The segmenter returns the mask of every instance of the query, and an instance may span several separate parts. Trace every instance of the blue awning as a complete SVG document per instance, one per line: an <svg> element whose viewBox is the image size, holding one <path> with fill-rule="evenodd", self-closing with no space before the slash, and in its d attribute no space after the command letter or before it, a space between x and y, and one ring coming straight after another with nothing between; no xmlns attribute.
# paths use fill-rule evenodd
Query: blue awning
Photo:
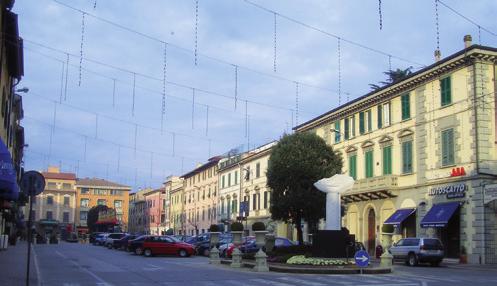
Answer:
<svg viewBox="0 0 497 286"><path fill-rule="evenodd" d="M460 206L460 202L451 202L445 203L436 204L430 209L421 222L421 227L425 228L432 227L445 227L452 216Z"/></svg>
<svg viewBox="0 0 497 286"><path fill-rule="evenodd" d="M414 208L407 208L405 209L399 209L390 216L384 223L385 224L398 225L400 224L412 214L417 210Z"/></svg>
<svg viewBox="0 0 497 286"><path fill-rule="evenodd" d="M17 200L19 195L19 188L17 182L17 178L15 169L12 162L12 158L10 153L7 147L0 138L0 198L10 201L11 200Z"/></svg>

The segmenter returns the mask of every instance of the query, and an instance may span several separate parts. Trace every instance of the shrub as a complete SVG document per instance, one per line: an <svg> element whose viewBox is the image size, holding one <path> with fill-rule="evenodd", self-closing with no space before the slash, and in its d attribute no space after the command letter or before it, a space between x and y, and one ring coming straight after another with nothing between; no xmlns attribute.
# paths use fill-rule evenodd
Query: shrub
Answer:
<svg viewBox="0 0 497 286"><path fill-rule="evenodd" d="M167 235L173 235L174 234L174 230L172 228L168 228L170 229L166 229L168 230L164 233Z"/></svg>
<svg viewBox="0 0 497 286"><path fill-rule="evenodd" d="M266 227L264 223L262 222L255 222L252 226L252 230L255 231L265 231L266 229Z"/></svg>
<svg viewBox="0 0 497 286"><path fill-rule="evenodd" d="M385 233L393 233L394 231L394 226L390 224L383 224L382 228L382 232Z"/></svg>
<svg viewBox="0 0 497 286"><path fill-rule="evenodd" d="M322 258L309 258L302 255L297 255L299 256L294 256L287 260L286 262L287 264L300 265L312 265L325 266L334 265L341 266L351 264L353 264L353 262L347 262L343 260L338 259Z"/></svg>
<svg viewBox="0 0 497 286"><path fill-rule="evenodd" d="M235 222L231 224L231 231L243 231L244 229L243 224L239 222Z"/></svg>
<svg viewBox="0 0 497 286"><path fill-rule="evenodd" d="M288 259L296 255L290 254L284 254L286 255L274 256L269 256L267 259L268 262L282 263L286 263Z"/></svg>
<svg viewBox="0 0 497 286"><path fill-rule="evenodd" d="M215 224L212 224L209 229L210 232L219 232L219 226Z"/></svg>

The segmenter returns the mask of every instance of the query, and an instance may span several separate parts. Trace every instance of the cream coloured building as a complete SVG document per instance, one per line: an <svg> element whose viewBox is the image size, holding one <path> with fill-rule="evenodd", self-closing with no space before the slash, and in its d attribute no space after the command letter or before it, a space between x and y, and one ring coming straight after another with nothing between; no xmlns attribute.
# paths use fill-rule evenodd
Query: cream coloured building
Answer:
<svg viewBox="0 0 497 286"><path fill-rule="evenodd" d="M241 182L243 171L240 161L246 156L246 153L229 156L220 160L218 164L218 174L219 178L218 180L219 188L218 211L218 222L225 225L224 230L226 231L230 231L230 224L236 221L240 217L239 210L240 206Z"/></svg>
<svg viewBox="0 0 497 286"><path fill-rule="evenodd" d="M381 233L383 224L394 224L394 241L406 236L437 237L442 240L448 257L458 258L462 249L467 251L469 263L497 263L497 184L496 110L496 75L497 49L470 44L470 37L465 37L465 48L414 73L404 79L358 98L296 127L296 132L314 132L326 140L343 158L343 171L356 179L355 187L341 197L347 209L343 222L350 232L372 252L375 246L386 241Z"/></svg>
<svg viewBox="0 0 497 286"><path fill-rule="evenodd" d="M186 230L186 222L184 208L185 204L184 195L184 188L185 182L182 178L178 178L180 179L174 183L169 184L171 185L166 185L166 189L169 189L170 205L170 215L169 213L170 221L170 228L172 228L174 234L185 234Z"/></svg>

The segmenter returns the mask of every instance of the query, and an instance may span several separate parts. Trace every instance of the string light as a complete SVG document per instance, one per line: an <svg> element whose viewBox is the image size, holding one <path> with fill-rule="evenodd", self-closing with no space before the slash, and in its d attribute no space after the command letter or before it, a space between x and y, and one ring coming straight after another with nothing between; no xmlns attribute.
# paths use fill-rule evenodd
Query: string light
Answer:
<svg viewBox="0 0 497 286"><path fill-rule="evenodd" d="M194 128L194 120L195 104L195 88L192 88L192 100L191 117L191 124L193 130Z"/></svg>
<svg viewBox="0 0 497 286"><path fill-rule="evenodd" d="M438 5L438 1L440 0L434 0L435 2L435 12L436 20L435 18L436 30L436 36L437 50L440 50L440 46L439 43L440 39L439 28L439 18Z"/></svg>
<svg viewBox="0 0 497 286"><path fill-rule="evenodd" d="M291 110L291 125L293 128L294 124L294 112L295 111Z"/></svg>
<svg viewBox="0 0 497 286"><path fill-rule="evenodd" d="M97 0L94 1L93 9L96 9L97 5Z"/></svg>
<svg viewBox="0 0 497 286"><path fill-rule="evenodd" d="M66 53L66 68L65 79L64 96L64 102L67 98L67 91L68 81L69 65L69 55L70 54Z"/></svg>
<svg viewBox="0 0 497 286"><path fill-rule="evenodd" d="M162 96L162 101L161 120L161 135L163 131L164 120L166 109L166 91L167 71L167 43L164 43L164 47L163 66L163 77Z"/></svg>
<svg viewBox="0 0 497 286"><path fill-rule="evenodd" d="M79 73L79 77L78 86L81 86L82 76L82 72L83 54L84 39L85 29L85 12L82 12L81 37L80 50L80 54Z"/></svg>
<svg viewBox="0 0 497 286"><path fill-rule="evenodd" d="M338 38L337 41L337 46L338 64L338 89L339 101L339 105L341 105L341 38Z"/></svg>
<svg viewBox="0 0 497 286"><path fill-rule="evenodd" d="M134 158L136 159L137 144L137 140L138 126L139 125L135 124L134 140Z"/></svg>
<svg viewBox="0 0 497 286"><path fill-rule="evenodd" d="M198 8L198 0L195 0L195 37L194 41L195 43L194 52L195 66L197 66L198 62L198 22L199 24L198 15L199 17Z"/></svg>
<svg viewBox="0 0 497 286"><path fill-rule="evenodd" d="M383 1L379 0L379 7L378 5L379 12L378 10L379 14L379 27L381 31L382 29L383 24L382 21L382 2Z"/></svg>
<svg viewBox="0 0 497 286"><path fill-rule="evenodd" d="M482 26L478 25L478 37L479 45L481 45L481 27Z"/></svg>
<svg viewBox="0 0 497 286"><path fill-rule="evenodd" d="M60 97L59 102L62 103L63 96L64 92L64 80L65 68L65 64L66 63L62 62L62 70L61 75L60 92Z"/></svg>
<svg viewBox="0 0 497 286"><path fill-rule="evenodd" d="M277 70L277 13L275 12L273 12L274 25L273 36L273 49L274 47L273 56L273 71L276 72Z"/></svg>
<svg viewBox="0 0 497 286"><path fill-rule="evenodd" d="M135 115L134 110L135 112L135 99L136 83L136 73L133 73L133 83L132 100L132 116L134 116Z"/></svg>

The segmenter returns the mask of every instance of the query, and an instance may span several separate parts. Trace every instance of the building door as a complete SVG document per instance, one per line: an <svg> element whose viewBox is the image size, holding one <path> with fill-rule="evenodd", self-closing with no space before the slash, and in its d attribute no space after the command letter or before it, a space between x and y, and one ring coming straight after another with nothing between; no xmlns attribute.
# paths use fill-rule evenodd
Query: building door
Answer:
<svg viewBox="0 0 497 286"><path fill-rule="evenodd" d="M460 254L460 216L461 208L459 208L453 215L449 221L446 227L442 229L442 241L446 250L446 256L450 258L459 258Z"/></svg>
<svg viewBox="0 0 497 286"><path fill-rule="evenodd" d="M374 255L375 248L376 232L376 222L374 209L371 208L368 213L368 229L367 244L368 252L370 255Z"/></svg>

